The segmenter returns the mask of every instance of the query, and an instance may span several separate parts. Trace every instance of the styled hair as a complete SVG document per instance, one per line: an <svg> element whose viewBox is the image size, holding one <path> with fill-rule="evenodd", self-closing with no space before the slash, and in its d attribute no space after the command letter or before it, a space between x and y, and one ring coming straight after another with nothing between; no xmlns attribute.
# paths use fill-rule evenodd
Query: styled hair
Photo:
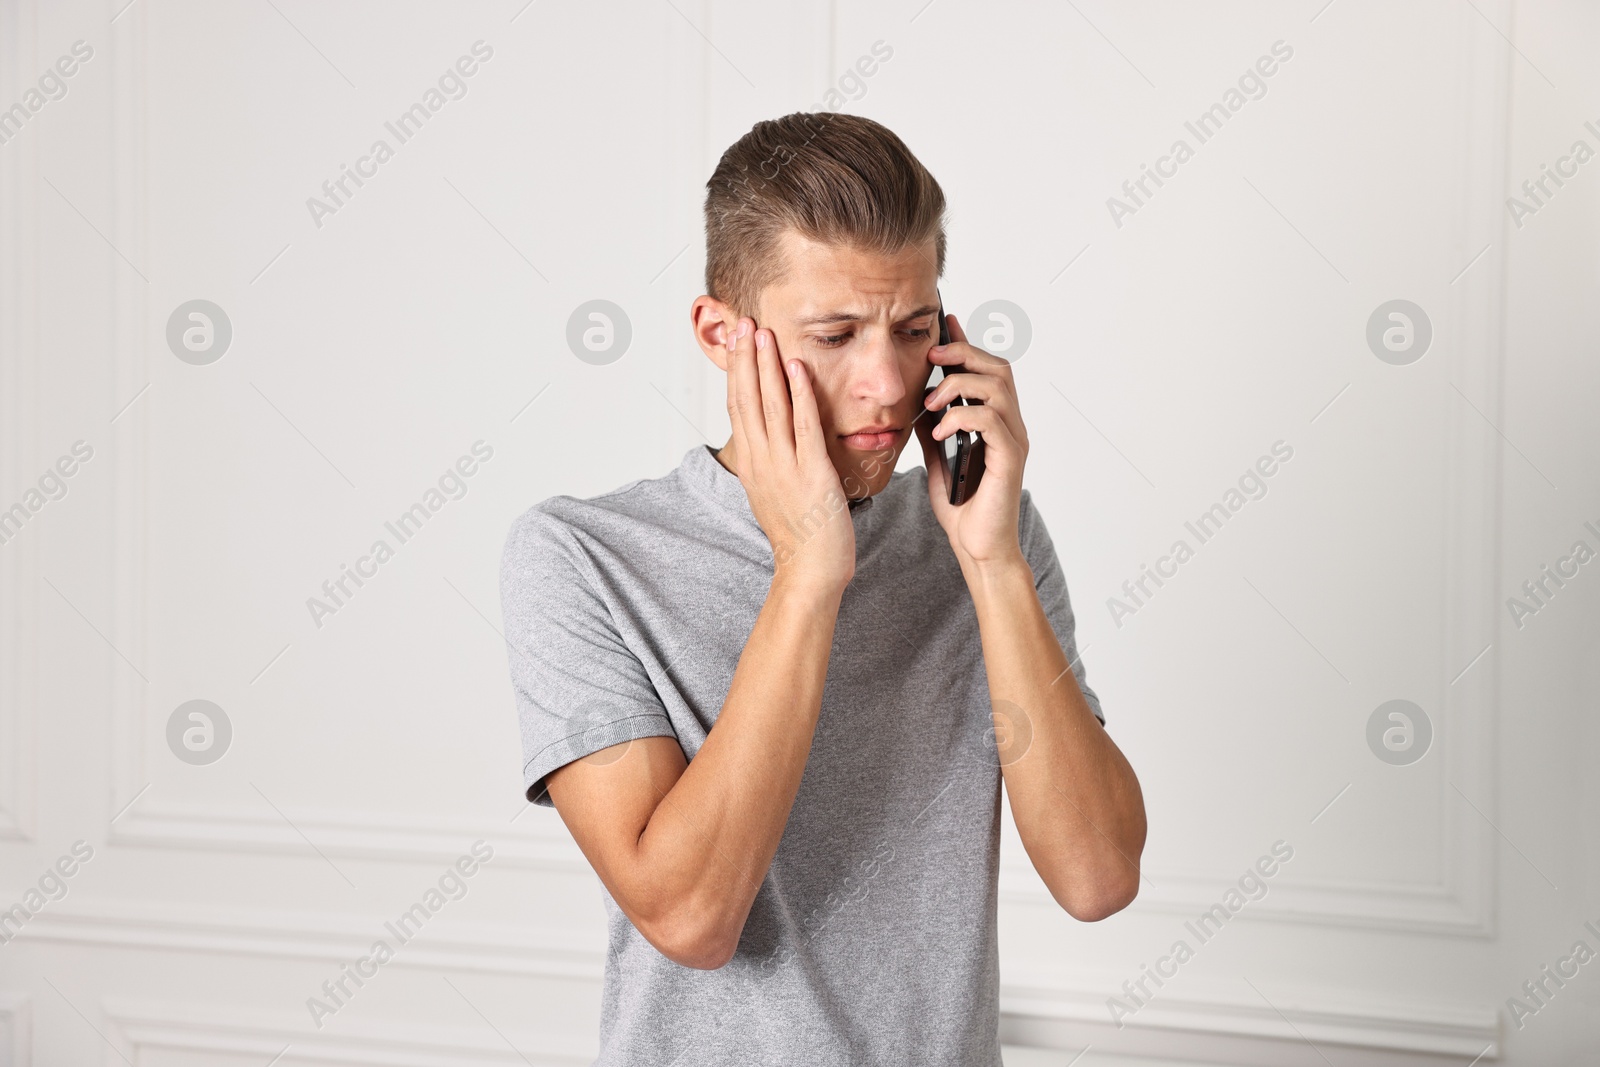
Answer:
<svg viewBox="0 0 1600 1067"><path fill-rule="evenodd" d="M801 112L759 123L725 151L707 184L705 211L707 245L705 291L741 313L753 315L762 290L781 276L784 266L777 246L780 234L790 228L811 240L889 255L936 239L936 274L942 276L945 261L944 196L938 183L895 133L873 120L848 114Z"/></svg>

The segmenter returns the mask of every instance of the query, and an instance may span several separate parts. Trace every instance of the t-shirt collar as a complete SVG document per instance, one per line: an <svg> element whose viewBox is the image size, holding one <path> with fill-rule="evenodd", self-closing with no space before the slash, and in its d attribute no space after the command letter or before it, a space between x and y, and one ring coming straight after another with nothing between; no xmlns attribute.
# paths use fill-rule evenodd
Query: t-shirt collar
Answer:
<svg viewBox="0 0 1600 1067"><path fill-rule="evenodd" d="M748 517L754 522L747 495L738 477L722 465L708 444L691 447L680 466L683 476L690 485L722 506Z"/></svg>
<svg viewBox="0 0 1600 1067"><path fill-rule="evenodd" d="M748 496L738 476L722 465L709 445L693 446L686 454L680 468L682 476L689 485L702 495L759 527L750 508ZM853 501L849 511L858 529L858 537L864 535L867 528L861 522L871 514L874 496L860 501Z"/></svg>

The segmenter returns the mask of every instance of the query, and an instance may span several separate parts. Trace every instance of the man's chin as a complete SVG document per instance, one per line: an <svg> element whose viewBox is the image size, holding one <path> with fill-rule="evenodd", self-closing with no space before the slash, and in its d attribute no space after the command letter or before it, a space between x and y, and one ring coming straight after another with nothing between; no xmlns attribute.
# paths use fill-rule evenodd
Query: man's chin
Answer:
<svg viewBox="0 0 1600 1067"><path fill-rule="evenodd" d="M904 434L901 439L887 448L867 451L852 449L841 449L830 456L841 481L846 497L853 500L873 496L886 487L893 473L900 453L904 447Z"/></svg>

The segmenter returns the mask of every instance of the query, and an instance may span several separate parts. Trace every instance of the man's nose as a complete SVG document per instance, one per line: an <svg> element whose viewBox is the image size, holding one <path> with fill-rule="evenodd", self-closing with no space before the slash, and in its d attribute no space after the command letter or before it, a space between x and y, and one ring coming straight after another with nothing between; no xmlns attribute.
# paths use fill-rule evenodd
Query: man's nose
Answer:
<svg viewBox="0 0 1600 1067"><path fill-rule="evenodd" d="M899 355L891 331L882 332L874 331L873 336L865 341L859 350L853 377L854 394L858 397L872 400L887 406L898 403L907 394L899 363Z"/></svg>

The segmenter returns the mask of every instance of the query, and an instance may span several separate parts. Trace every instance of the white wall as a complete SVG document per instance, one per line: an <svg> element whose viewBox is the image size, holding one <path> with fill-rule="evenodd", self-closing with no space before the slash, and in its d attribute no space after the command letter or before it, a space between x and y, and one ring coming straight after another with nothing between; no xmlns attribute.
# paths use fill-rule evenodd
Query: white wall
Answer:
<svg viewBox="0 0 1600 1067"><path fill-rule="evenodd" d="M0 952L0 1064L230 1064L292 1063L585 1063L594 1051L602 925L595 882L552 811L526 809L495 594L499 548L512 517L552 493L588 494L668 470L690 445L726 434L721 385L689 339L685 311L700 288L702 186L720 151L758 119L814 106L877 41L894 50L845 106L890 124L937 174L952 204L946 305L962 315L996 297L1026 309L1034 340L1016 369L1033 443L1028 476L1070 577L1089 674L1144 785L1151 823L1144 892L1127 913L1088 927L1058 912L1014 846L1002 874L1002 975L1008 1062L1081 1064L1568 1063L1600 1046L1600 965L1586 966L1539 1014L1513 1022L1506 999L1600 923L1600 827L1595 818L1598 569L1587 566L1519 629L1505 601L1600 522L1595 439L1599 163L1589 163L1518 227L1505 198L1600 126L1600 14L1575 4L1054 4L613 2L422 6L0 1L0 109L81 39L94 54L0 151L0 508L11 507L80 439L94 454L0 552L0 901L7 908L80 839L95 853ZM305 1002L479 838L496 858L335 1017L313 1027ZM315 623L305 604L478 440L494 458L338 612ZM319 227L305 205L479 39L494 53L410 142ZM1184 927L1280 838L1296 851L1259 899L1202 946ZM564 343L572 309L600 297L625 308L634 338L616 363L583 364ZM1393 298L1420 304L1433 326L1430 349L1409 366L1381 362L1366 343L1368 316ZM1395 767L1368 750L1368 717L1392 698L1416 702L1435 732L1423 759ZM168 317L195 298L224 308L233 338L221 360L192 366L167 347ZM224 758L192 766L167 747L168 718L194 698L219 704L233 728ZM1184 530L1278 440L1294 454L1208 544ZM1207 144L1184 129L1279 40L1294 52ZM1196 955L1117 1028L1106 1001L1182 937ZM1195 154L1119 227L1105 202L1180 137ZM1198 550L1134 615L1116 619L1107 602L1182 537Z"/></svg>

